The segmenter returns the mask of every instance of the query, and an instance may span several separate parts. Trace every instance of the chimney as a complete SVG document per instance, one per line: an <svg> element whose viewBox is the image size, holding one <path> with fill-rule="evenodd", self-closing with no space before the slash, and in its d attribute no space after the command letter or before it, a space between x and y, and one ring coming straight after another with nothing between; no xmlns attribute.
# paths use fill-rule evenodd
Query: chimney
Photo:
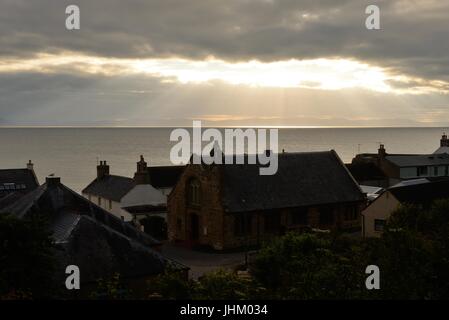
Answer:
<svg viewBox="0 0 449 320"><path fill-rule="evenodd" d="M30 159L27 164L27 169L33 171L34 169L34 165Z"/></svg>
<svg viewBox="0 0 449 320"><path fill-rule="evenodd" d="M46 181L47 187L53 187L58 186L61 182L61 181L60 177L51 176L47 176L49 177L46 177Z"/></svg>
<svg viewBox="0 0 449 320"><path fill-rule="evenodd" d="M101 179L104 177L109 175L109 166L106 161L100 161L100 163L101 164L97 165L97 179Z"/></svg>
<svg viewBox="0 0 449 320"><path fill-rule="evenodd" d="M147 162L145 162L143 155L140 156L140 160L141 161L137 162L137 170L134 175L134 180L135 184L150 184L150 177L149 172L147 166Z"/></svg>
<svg viewBox="0 0 449 320"><path fill-rule="evenodd" d="M380 144L378 151L379 160L380 159L381 159L385 158L386 154L386 152L385 148L383 144Z"/></svg>
<svg viewBox="0 0 449 320"><path fill-rule="evenodd" d="M444 132L440 141L440 147L449 147L449 141L446 134Z"/></svg>

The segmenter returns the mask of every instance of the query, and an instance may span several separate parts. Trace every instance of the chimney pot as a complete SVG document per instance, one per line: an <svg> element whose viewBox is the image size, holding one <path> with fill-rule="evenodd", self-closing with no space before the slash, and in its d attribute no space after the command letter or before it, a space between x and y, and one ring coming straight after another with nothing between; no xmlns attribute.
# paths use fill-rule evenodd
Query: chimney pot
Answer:
<svg viewBox="0 0 449 320"><path fill-rule="evenodd" d="M144 159L143 155L140 155L140 160L137 164L137 169L134 175L134 180L135 184L150 184L150 177L148 169L147 164Z"/></svg>
<svg viewBox="0 0 449 320"><path fill-rule="evenodd" d="M34 165L30 159L27 164L27 169L29 170L33 170L34 169Z"/></svg>
<svg viewBox="0 0 449 320"><path fill-rule="evenodd" d="M443 147L448 147L449 145L449 141L447 137L446 133L443 133L442 137L440 141L440 146Z"/></svg>
<svg viewBox="0 0 449 320"><path fill-rule="evenodd" d="M97 166L97 178L100 179L104 177L109 175L109 165L106 164L106 161L100 161L100 165Z"/></svg>
<svg viewBox="0 0 449 320"><path fill-rule="evenodd" d="M385 157L387 154L385 149L384 144L380 144L378 151L378 154L379 158L385 158Z"/></svg>

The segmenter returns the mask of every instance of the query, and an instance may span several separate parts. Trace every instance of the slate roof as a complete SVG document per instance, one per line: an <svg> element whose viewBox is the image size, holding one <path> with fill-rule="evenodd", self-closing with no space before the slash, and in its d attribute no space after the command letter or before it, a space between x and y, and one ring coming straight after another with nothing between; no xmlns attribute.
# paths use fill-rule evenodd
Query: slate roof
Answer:
<svg viewBox="0 0 449 320"><path fill-rule="evenodd" d="M443 153L449 154L449 147L447 146L443 146L439 147L436 151L435 149L434 154L445 154Z"/></svg>
<svg viewBox="0 0 449 320"><path fill-rule="evenodd" d="M32 212L44 213L49 217L52 222L58 219L63 219L62 215L74 214L90 216L98 222L111 228L129 237L137 240L149 246L157 246L161 243L148 235L138 230L131 225L84 198L80 195L60 183L56 186L50 187L45 183L33 191L27 194L14 203L0 210L0 213L4 212L13 214L21 219Z"/></svg>
<svg viewBox="0 0 449 320"><path fill-rule="evenodd" d="M152 248L159 246L160 242L104 210L60 183L53 185L46 183L26 195L13 204L1 210L0 213L9 213L21 218L31 214L45 214L48 218L55 242L62 249L57 252L59 260L63 265L76 264L82 269L84 282L93 281L114 272L118 272L124 277L131 277L156 274L162 272L167 263L177 266L175 262L168 260Z"/></svg>
<svg viewBox="0 0 449 320"><path fill-rule="evenodd" d="M38 182L35 175L33 171L25 168L26 169L0 169L0 198L4 197L8 194L15 192L22 194L24 194L33 190L39 186Z"/></svg>
<svg viewBox="0 0 449 320"><path fill-rule="evenodd" d="M143 207L143 206L154 207L166 207L167 197L163 195L161 191L148 184L140 184L142 185L137 185L127 194L122 198L121 204L122 208Z"/></svg>
<svg viewBox="0 0 449 320"><path fill-rule="evenodd" d="M403 203L420 204L429 204L433 201L438 199L442 199L449 198L449 178L436 178L434 179L428 178L418 183L408 185L402 185L394 186L388 189L399 201Z"/></svg>
<svg viewBox="0 0 449 320"><path fill-rule="evenodd" d="M118 202L135 186L134 180L132 178L115 175L107 175L99 179L97 178L90 183L87 187L82 190L82 193L90 194ZM150 175L150 181L152 186L158 189L161 188L171 188L175 185L186 166L155 166L153 167L148 167L147 169Z"/></svg>
<svg viewBox="0 0 449 320"><path fill-rule="evenodd" d="M153 166L148 168L148 172L150 173L150 177L151 185L156 188L171 188L175 186L177 182L185 167L186 166Z"/></svg>
<svg viewBox="0 0 449 320"><path fill-rule="evenodd" d="M442 153L444 154L415 155L386 155L386 159L394 164L399 167L407 167L424 166L445 165L449 165L449 154Z"/></svg>
<svg viewBox="0 0 449 320"><path fill-rule="evenodd" d="M382 180L387 178L380 168L373 163L367 162L358 162L356 163L346 164L346 166L351 173L354 178L358 181L375 180Z"/></svg>
<svg viewBox="0 0 449 320"><path fill-rule="evenodd" d="M222 200L225 210L229 212L238 212L318 205L364 201L364 195L356 182L334 150L322 152L288 153L280 153L278 159L278 172L274 175L259 175L259 165L248 164L238 165L220 165L221 169L223 190Z"/></svg>
<svg viewBox="0 0 449 320"><path fill-rule="evenodd" d="M87 187L82 190L82 193L92 194L93 195L98 196L118 202L135 186L134 181L132 178L114 175L107 175L99 179L97 178L90 183Z"/></svg>
<svg viewBox="0 0 449 320"><path fill-rule="evenodd" d="M5 195L1 198L0 199L0 209L1 209L15 202L20 198L23 197L23 194L18 192L13 192Z"/></svg>
<svg viewBox="0 0 449 320"><path fill-rule="evenodd" d="M152 275L162 273L167 262L165 258L158 252L142 244L134 239L128 237L117 231L97 222L92 217L70 214L66 214L65 221L61 221L53 227L61 237L57 243L65 250L61 255L60 260L65 265L73 264L78 266L82 272L83 282L91 282L100 278L104 278L117 272L124 278Z"/></svg>

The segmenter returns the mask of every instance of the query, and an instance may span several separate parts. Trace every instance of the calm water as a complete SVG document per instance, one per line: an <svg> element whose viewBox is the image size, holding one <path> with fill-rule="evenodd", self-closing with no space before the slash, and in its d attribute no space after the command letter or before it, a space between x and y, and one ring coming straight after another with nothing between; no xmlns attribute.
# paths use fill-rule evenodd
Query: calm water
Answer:
<svg viewBox="0 0 449 320"><path fill-rule="evenodd" d="M0 168L12 168L25 167L26 162L31 159L35 165L35 170L41 183L48 174L54 173L62 178L63 183L79 192L95 177L97 160L107 160L111 167L111 173L121 175L132 176L135 170L135 164L141 153L151 165L170 165L169 155L172 144L169 140L171 129L165 128L0 128ZM384 143L388 153L431 153L438 147L441 134L448 128L307 128L305 129L280 129L279 134L279 149L289 151L314 151L335 149L345 162L349 162L357 152L376 152L379 142Z"/></svg>

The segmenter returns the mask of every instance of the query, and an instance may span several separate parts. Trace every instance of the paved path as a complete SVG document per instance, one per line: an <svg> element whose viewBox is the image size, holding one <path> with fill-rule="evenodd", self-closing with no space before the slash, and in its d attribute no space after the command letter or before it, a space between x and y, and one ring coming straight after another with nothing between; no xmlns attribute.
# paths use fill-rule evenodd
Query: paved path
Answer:
<svg viewBox="0 0 449 320"><path fill-rule="evenodd" d="M179 262L191 268L189 274L191 279L196 279L205 273L219 269L231 269L245 262L245 252L233 253L212 253L197 251L186 248L173 245L169 243L164 243L162 250L163 255Z"/></svg>

